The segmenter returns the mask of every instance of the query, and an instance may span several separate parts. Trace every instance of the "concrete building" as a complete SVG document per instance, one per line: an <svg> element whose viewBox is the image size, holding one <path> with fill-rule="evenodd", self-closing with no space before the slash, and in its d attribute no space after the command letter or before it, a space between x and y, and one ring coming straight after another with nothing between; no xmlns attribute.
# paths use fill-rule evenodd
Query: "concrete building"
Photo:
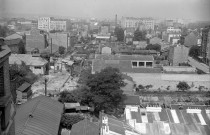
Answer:
<svg viewBox="0 0 210 135"><path fill-rule="evenodd" d="M174 45L176 46L171 46L169 52L168 61L169 59L169 64L172 66L179 66L180 63L184 63L188 61L188 58L189 48L186 47L182 45Z"/></svg>
<svg viewBox="0 0 210 135"><path fill-rule="evenodd" d="M30 54L12 54L9 58L9 63L10 65L14 64L21 65L23 61L28 67L29 65L29 67L34 74L39 74L44 75L46 72L46 66L48 62L44 59L40 57L34 56Z"/></svg>
<svg viewBox="0 0 210 135"><path fill-rule="evenodd" d="M202 30L202 36L201 41L202 39L201 44L201 55L203 59L206 63L208 63L210 59L210 26L207 27Z"/></svg>
<svg viewBox="0 0 210 135"><path fill-rule="evenodd" d="M66 31L66 21L58 20L51 20L50 23L50 31L54 30L57 31Z"/></svg>
<svg viewBox="0 0 210 135"><path fill-rule="evenodd" d="M154 20L151 18L141 18L127 17L123 17L121 21L121 26L124 28L136 28L140 27L138 28L149 30L149 29L154 30Z"/></svg>
<svg viewBox="0 0 210 135"><path fill-rule="evenodd" d="M50 30L50 26L51 18L49 17L42 17L38 18L38 29L48 31Z"/></svg>
<svg viewBox="0 0 210 135"><path fill-rule="evenodd" d="M0 134L3 135L15 135L15 124L14 119L15 113L15 109L12 97L10 86L9 66L9 62L10 50L7 46L2 46L4 41L4 39L2 38L0 38Z"/></svg>
<svg viewBox="0 0 210 135"><path fill-rule="evenodd" d="M176 32L178 33L179 31L181 34L181 29L179 28L172 27L168 27L167 29L167 33Z"/></svg>

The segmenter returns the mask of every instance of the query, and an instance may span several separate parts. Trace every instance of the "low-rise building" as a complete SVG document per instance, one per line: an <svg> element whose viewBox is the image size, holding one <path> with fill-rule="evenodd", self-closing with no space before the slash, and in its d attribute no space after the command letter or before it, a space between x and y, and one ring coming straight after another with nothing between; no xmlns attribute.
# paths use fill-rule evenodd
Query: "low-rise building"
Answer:
<svg viewBox="0 0 210 135"><path fill-rule="evenodd" d="M29 65L29 67L34 74L42 74L42 75L46 74L46 66L48 62L46 62L48 61L40 57L35 56L28 54L12 54L9 58L9 63L10 65L14 64L21 65L23 61L28 67Z"/></svg>
<svg viewBox="0 0 210 135"><path fill-rule="evenodd" d="M92 73L100 72L103 69L107 67L119 68L120 71L124 73L160 73L161 71L161 69L152 67L154 66L154 59L152 55L112 55L100 54L96 54L95 57L92 62Z"/></svg>
<svg viewBox="0 0 210 135"><path fill-rule="evenodd" d="M16 101L21 103L25 102L32 97L32 95L31 84L26 82L25 82L19 87L18 87L16 91L17 97Z"/></svg>

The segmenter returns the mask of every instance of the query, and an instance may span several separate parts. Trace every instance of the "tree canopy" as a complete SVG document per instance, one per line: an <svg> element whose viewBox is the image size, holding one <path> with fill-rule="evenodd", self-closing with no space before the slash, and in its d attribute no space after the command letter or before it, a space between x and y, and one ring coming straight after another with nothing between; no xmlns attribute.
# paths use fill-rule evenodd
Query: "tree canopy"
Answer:
<svg viewBox="0 0 210 135"><path fill-rule="evenodd" d="M184 91L190 89L190 87L186 82L182 81L178 83L177 86L178 89Z"/></svg>
<svg viewBox="0 0 210 135"><path fill-rule="evenodd" d="M145 31L140 31L138 28L134 33L134 39L132 40L137 41L145 41L146 40L146 36L147 32Z"/></svg>
<svg viewBox="0 0 210 135"><path fill-rule="evenodd" d="M79 102L83 105L87 105L93 108L96 115L100 112L98 111L104 110L104 112L118 116L118 115L123 113L125 95L124 95L122 89L121 91L121 87L125 86L122 75L119 70L119 69L115 68L107 67L100 72L95 74L89 74L88 79L84 80L87 82L84 82L83 87L81 87L77 89L72 92L68 92L72 94L67 95L64 91L61 95L59 101L61 101L66 102L64 101Z"/></svg>
<svg viewBox="0 0 210 135"><path fill-rule="evenodd" d="M196 58L198 58L198 57L200 54L199 55L200 51L200 47L196 45L195 45L191 47L189 51L189 56Z"/></svg>
<svg viewBox="0 0 210 135"><path fill-rule="evenodd" d="M146 49L149 50L153 50L160 51L161 50L161 46L158 44L153 44L155 45L150 44L146 46Z"/></svg>
<svg viewBox="0 0 210 135"><path fill-rule="evenodd" d="M58 48L59 52L59 54L64 54L65 52L65 50L66 48L62 46L59 46L59 50Z"/></svg>
<svg viewBox="0 0 210 135"><path fill-rule="evenodd" d="M117 41L123 42L124 40L124 30L120 27L116 27L114 33L116 35L117 39Z"/></svg>

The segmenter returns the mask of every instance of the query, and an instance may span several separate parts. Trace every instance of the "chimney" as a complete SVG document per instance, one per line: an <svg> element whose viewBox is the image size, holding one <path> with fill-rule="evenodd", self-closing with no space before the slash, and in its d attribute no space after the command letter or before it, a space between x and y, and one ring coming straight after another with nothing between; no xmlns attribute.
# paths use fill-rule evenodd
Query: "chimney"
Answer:
<svg viewBox="0 0 210 135"><path fill-rule="evenodd" d="M115 16L115 27L117 27L117 13Z"/></svg>
<svg viewBox="0 0 210 135"><path fill-rule="evenodd" d="M4 46L4 38L2 37L0 37L0 52L2 49L3 44Z"/></svg>

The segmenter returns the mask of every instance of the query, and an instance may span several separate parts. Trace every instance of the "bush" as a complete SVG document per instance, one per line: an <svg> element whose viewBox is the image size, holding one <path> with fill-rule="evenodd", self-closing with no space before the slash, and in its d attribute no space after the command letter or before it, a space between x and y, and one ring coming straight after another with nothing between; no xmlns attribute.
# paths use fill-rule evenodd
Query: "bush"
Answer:
<svg viewBox="0 0 210 135"><path fill-rule="evenodd" d="M78 114L79 115L75 115L63 114L61 120L61 124L62 128L65 128L71 130L73 124L79 123L78 122L83 120L84 118L84 117Z"/></svg>
<svg viewBox="0 0 210 135"><path fill-rule="evenodd" d="M180 90L184 91L190 89L190 87L186 82L182 81L178 83L177 86L178 90Z"/></svg>

